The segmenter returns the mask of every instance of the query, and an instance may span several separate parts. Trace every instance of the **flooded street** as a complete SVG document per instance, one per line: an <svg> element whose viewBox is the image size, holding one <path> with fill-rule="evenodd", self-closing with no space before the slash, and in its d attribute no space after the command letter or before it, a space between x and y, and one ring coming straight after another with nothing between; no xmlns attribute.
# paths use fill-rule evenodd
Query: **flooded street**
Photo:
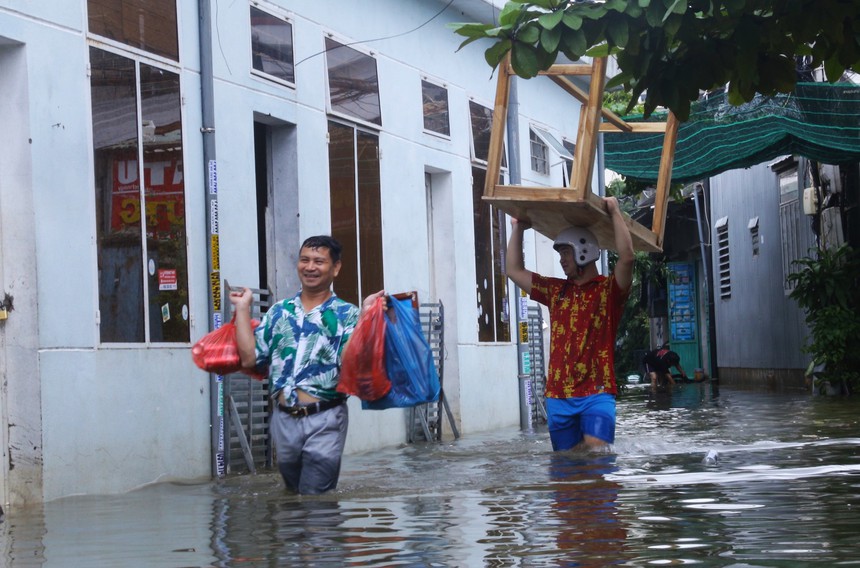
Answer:
<svg viewBox="0 0 860 568"><path fill-rule="evenodd" d="M339 490L332 494L304 498L284 494L280 478L272 474L239 477L198 485L159 484L123 496L69 498L46 504L44 508L12 512L0 526L0 542L4 566L169 567L216 566L594 566L622 565L789 566L860 564L860 430L858 426L860 400L719 389L706 384L686 384L654 397L645 388L633 388L619 399L617 439L613 454L590 456L552 453L546 431L522 432L518 429L464 437L455 442L413 445L360 456L346 456ZM710 452L715 462L703 463Z"/></svg>

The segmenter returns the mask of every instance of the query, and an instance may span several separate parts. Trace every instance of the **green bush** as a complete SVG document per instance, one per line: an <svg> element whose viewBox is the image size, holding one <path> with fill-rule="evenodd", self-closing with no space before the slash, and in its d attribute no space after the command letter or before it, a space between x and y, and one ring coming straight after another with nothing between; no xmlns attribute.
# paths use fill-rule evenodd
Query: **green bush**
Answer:
<svg viewBox="0 0 860 568"><path fill-rule="evenodd" d="M812 356L814 365L824 365L824 370L816 375L818 382L817 387L823 390L825 381L833 385L844 385L850 392L860 384L860 351L853 342L860 336L860 302L860 255L847 244L837 248L818 252L817 256L794 261L801 270L788 276L788 281L795 286L790 295L806 313L806 321L810 329L810 335L804 350Z"/></svg>

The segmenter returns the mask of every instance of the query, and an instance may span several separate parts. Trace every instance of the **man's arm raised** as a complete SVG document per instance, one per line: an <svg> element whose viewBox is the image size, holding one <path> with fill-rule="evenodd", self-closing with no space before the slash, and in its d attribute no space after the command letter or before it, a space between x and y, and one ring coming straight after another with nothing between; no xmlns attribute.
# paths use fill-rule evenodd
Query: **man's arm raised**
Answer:
<svg viewBox="0 0 860 568"><path fill-rule="evenodd" d="M518 286L528 294L531 292L532 272L524 268L523 251L523 232L532 226L526 221L520 221L516 219L512 219L512 232L508 244L506 254L506 275Z"/></svg>
<svg viewBox="0 0 860 568"><path fill-rule="evenodd" d="M631 235L623 217L618 201L615 197L606 197L604 200L605 206L612 220L616 249L619 255L614 270L615 279L619 287L626 292L630 290L632 283L634 259L634 253Z"/></svg>
<svg viewBox="0 0 860 568"><path fill-rule="evenodd" d="M244 288L241 292L235 291L231 291L229 295L230 302L234 305L235 315L236 337L241 363L244 368L254 368L256 364L256 358L255 341L250 320L250 307L253 300L253 295L250 289Z"/></svg>

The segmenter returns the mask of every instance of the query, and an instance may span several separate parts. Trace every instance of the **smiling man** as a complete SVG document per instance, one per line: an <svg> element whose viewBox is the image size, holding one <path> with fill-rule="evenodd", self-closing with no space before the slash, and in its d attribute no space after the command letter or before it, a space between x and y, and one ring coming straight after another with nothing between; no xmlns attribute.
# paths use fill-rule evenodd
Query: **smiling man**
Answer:
<svg viewBox="0 0 860 568"><path fill-rule="evenodd" d="M603 450L614 442L615 434L617 388L614 373L614 350L615 338L632 281L634 255L631 237L616 198L604 198L604 205L612 221L616 249L619 255L614 272L607 277L599 274L596 264L600 251L597 240L589 230L581 227L570 227L560 232L553 245L558 252L565 279L542 276L525 269L522 254L523 232L530 227L530 223L514 220L507 251L506 275L533 299L549 307L551 324L549 369L545 389L549 433L554 450Z"/></svg>
<svg viewBox="0 0 860 568"><path fill-rule="evenodd" d="M300 249L297 269L302 288L296 295L271 306L253 333L250 324L250 308L253 298L250 289L229 293L236 310L237 341L243 366L247 368L268 368L271 397L278 403L270 424L278 466L288 489L299 494L318 494L335 488L338 482L348 423L347 398L336 391L344 348L357 323L359 311L357 307L337 297L331 287L341 267L341 244L331 236L315 236L305 240ZM381 291L368 297L363 304L368 305L385 292Z"/></svg>

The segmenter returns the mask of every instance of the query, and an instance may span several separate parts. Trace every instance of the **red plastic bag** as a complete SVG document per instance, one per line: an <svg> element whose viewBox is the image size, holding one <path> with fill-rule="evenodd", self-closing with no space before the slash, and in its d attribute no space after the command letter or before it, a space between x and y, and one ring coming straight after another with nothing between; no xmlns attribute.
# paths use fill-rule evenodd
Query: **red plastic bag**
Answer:
<svg viewBox="0 0 860 568"><path fill-rule="evenodd" d="M203 336L192 348L192 358L195 364L203 370L221 375L239 372L246 374L257 380L264 380L267 376L267 372L259 372L255 369L247 369L242 367L236 338L235 315L233 319L219 328ZM250 323L252 330L259 325L259 320L252 319Z"/></svg>
<svg viewBox="0 0 860 568"><path fill-rule="evenodd" d="M372 306L363 312L344 350L341 373L337 391L345 394L354 395L362 400L371 401L384 397L392 389L385 367L385 320L384 316L385 298L379 297Z"/></svg>

